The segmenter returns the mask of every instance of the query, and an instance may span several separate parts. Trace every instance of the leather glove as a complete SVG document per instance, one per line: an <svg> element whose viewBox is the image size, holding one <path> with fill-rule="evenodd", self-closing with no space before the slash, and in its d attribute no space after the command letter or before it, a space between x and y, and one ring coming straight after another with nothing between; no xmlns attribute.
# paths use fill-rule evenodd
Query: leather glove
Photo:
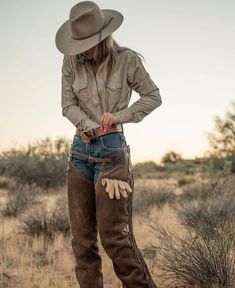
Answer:
<svg viewBox="0 0 235 288"><path fill-rule="evenodd" d="M120 199L121 195L125 198L127 197L127 192L132 192L132 190L128 183L127 182L115 179L104 178L103 180L102 178L102 185L105 186L106 184L106 191L109 195L110 199L112 199L115 197L117 198L115 199Z"/></svg>

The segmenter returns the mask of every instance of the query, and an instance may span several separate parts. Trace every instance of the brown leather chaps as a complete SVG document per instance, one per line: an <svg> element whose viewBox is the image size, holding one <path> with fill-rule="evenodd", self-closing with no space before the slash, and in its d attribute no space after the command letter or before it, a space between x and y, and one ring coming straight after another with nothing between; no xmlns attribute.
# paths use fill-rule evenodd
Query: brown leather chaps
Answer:
<svg viewBox="0 0 235 288"><path fill-rule="evenodd" d="M75 272L77 280L81 288L104 288L102 270L101 256L99 255L97 239L97 233L99 232L101 243L108 256L111 258L115 272L125 288L156 288L156 287L141 253L137 246L135 238L133 234L132 213L132 199L134 191L134 183L129 149L123 149L120 151L112 153L104 157L112 161L102 163L100 173L96 182L95 187L92 181L78 170L74 165L70 159L68 162L67 178L68 192L68 200L70 223L72 238L71 242L73 251L76 261ZM102 178L108 178L126 181L131 187L133 192L128 194L127 198L122 197L119 199L110 199L109 196L101 182Z"/></svg>

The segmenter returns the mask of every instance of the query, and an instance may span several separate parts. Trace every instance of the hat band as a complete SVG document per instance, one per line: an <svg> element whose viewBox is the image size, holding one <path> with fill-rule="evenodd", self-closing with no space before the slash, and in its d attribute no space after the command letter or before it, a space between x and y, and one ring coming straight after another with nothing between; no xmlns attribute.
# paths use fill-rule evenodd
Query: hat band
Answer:
<svg viewBox="0 0 235 288"><path fill-rule="evenodd" d="M78 40L82 40L87 39L99 33L100 33L100 37L101 39L101 34L100 32L109 25L111 21L112 21L114 17L111 17L107 22L107 23L105 22L103 26L100 28L102 29L100 29L94 33L89 35L90 36L80 37L71 37L74 39Z"/></svg>

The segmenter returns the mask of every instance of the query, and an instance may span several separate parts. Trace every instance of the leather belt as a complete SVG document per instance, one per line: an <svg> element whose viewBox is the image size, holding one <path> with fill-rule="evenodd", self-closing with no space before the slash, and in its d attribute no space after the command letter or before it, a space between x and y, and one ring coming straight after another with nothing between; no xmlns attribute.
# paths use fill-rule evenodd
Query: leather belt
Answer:
<svg viewBox="0 0 235 288"><path fill-rule="evenodd" d="M123 127L121 124L117 124L109 129L108 131L104 132L105 131L100 128L102 127L98 127L93 129L85 130L80 129L82 128L77 128L76 130L76 134L81 137L81 138L85 143L89 143L91 141L89 140L95 139L100 136L101 136L115 132L123 132Z"/></svg>

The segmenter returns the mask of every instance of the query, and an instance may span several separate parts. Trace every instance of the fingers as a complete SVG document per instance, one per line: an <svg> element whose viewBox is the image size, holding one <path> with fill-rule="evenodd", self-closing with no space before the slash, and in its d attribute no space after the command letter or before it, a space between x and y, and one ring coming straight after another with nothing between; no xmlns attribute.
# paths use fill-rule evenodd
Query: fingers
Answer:
<svg viewBox="0 0 235 288"><path fill-rule="evenodd" d="M108 192L106 188L106 190L109 194L110 199L113 199L114 197L115 189L113 181L108 181L109 183L109 188ZM110 180L109 178L108 180Z"/></svg>
<svg viewBox="0 0 235 288"><path fill-rule="evenodd" d="M125 186L123 181L119 181L119 184L120 188L125 190Z"/></svg>
<svg viewBox="0 0 235 288"><path fill-rule="evenodd" d="M128 194L127 196L127 193L125 189L121 189L119 190L121 194L124 198L127 198Z"/></svg>
<svg viewBox="0 0 235 288"><path fill-rule="evenodd" d="M114 184L115 193L115 197L118 199L120 199L120 194L119 189L118 180L113 180Z"/></svg>
<svg viewBox="0 0 235 288"><path fill-rule="evenodd" d="M127 193L128 192L132 192L132 190L128 183L123 181L118 180L120 181L118 181L120 189L119 190L123 197L126 198L128 196Z"/></svg>
<svg viewBox="0 0 235 288"><path fill-rule="evenodd" d="M109 195L109 196L112 200L114 197L114 188L113 181L109 181L112 179L105 178L101 180L102 185L105 186L106 184L106 191Z"/></svg>
<svg viewBox="0 0 235 288"><path fill-rule="evenodd" d="M104 113L102 117L101 116L100 124L102 131L103 129L105 133L106 132L108 131L108 118L109 120L107 113Z"/></svg>
<svg viewBox="0 0 235 288"><path fill-rule="evenodd" d="M128 183L127 182L123 182L124 185L126 190L129 192L132 192L132 190Z"/></svg>
<svg viewBox="0 0 235 288"><path fill-rule="evenodd" d="M113 125L118 123L118 119L115 115L111 113L107 113L105 112L102 116L100 122L101 129L105 131L103 132L107 132L112 126Z"/></svg>
<svg viewBox="0 0 235 288"><path fill-rule="evenodd" d="M120 189L121 196L122 195L125 199L127 196L127 192L125 188L125 184L123 183L126 183L122 181L118 181Z"/></svg>

